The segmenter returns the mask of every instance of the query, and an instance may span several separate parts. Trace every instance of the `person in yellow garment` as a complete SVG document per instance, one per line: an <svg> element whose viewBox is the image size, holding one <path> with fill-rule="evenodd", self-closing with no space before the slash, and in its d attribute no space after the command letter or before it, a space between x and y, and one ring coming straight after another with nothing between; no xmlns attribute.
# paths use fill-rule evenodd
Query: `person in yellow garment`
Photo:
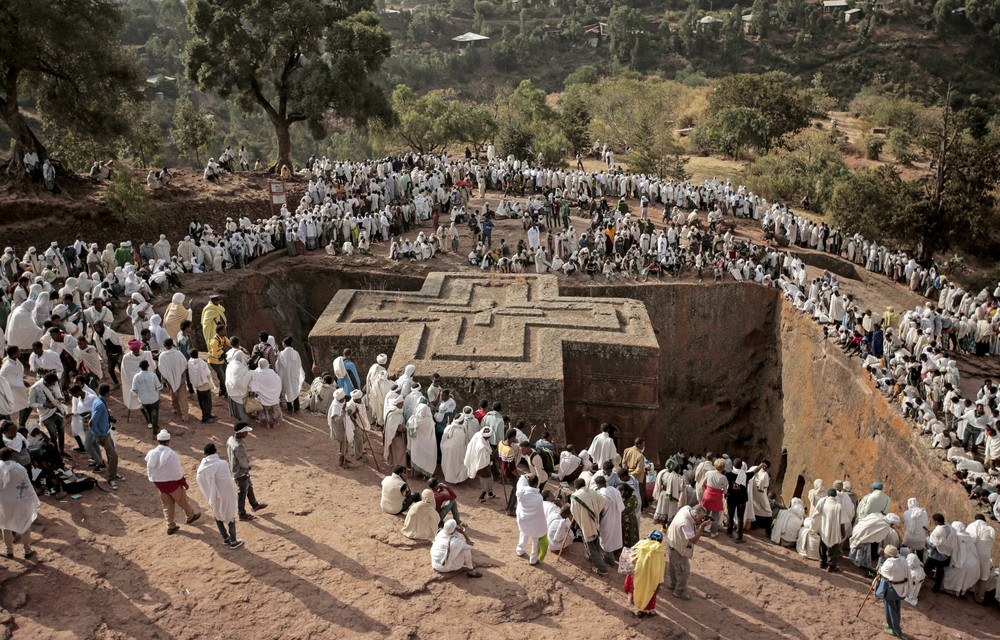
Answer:
<svg viewBox="0 0 1000 640"><path fill-rule="evenodd" d="M220 294L212 294L209 299L209 303L202 310L201 322L206 346L210 345L213 337L215 336L217 326L227 324L225 309L221 304L222 299Z"/></svg>
<svg viewBox="0 0 1000 640"><path fill-rule="evenodd" d="M655 615L656 594L663 581L666 561L662 546L663 532L654 530L643 540L637 543L633 548L633 557L635 561L635 568L633 573L626 576L623 590L631 595L630 609L638 618L646 615Z"/></svg>

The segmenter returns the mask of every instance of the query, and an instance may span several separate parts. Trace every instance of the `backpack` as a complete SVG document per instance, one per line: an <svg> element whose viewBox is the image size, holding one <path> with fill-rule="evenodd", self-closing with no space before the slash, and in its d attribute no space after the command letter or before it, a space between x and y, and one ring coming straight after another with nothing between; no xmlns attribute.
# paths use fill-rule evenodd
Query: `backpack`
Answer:
<svg viewBox="0 0 1000 640"><path fill-rule="evenodd" d="M96 487L96 481L92 478L88 476L80 474L75 474L71 477L66 479L62 482L62 489L71 494L78 494Z"/></svg>
<svg viewBox="0 0 1000 640"><path fill-rule="evenodd" d="M549 449L542 447L536 449L536 453L541 457L543 467L547 473L551 475L555 470L555 456Z"/></svg>
<svg viewBox="0 0 1000 640"><path fill-rule="evenodd" d="M261 345L256 345L258 346L254 348L248 361L248 368L251 370L255 370L263 354L263 350L256 348Z"/></svg>

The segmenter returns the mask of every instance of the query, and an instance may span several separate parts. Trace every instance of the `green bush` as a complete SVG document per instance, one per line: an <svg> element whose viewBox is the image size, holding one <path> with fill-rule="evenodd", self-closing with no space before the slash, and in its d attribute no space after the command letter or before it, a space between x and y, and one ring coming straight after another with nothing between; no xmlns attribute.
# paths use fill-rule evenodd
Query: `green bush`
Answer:
<svg viewBox="0 0 1000 640"><path fill-rule="evenodd" d="M866 158L870 160L879 160L882 151L885 145L885 140L870 134L865 134L862 139Z"/></svg>
<svg viewBox="0 0 1000 640"><path fill-rule="evenodd" d="M160 209L160 205L149 200L145 187L141 182L132 179L131 174L126 170L120 170L115 174L107 186L104 197L104 204L115 217L122 223L135 225L148 224Z"/></svg>

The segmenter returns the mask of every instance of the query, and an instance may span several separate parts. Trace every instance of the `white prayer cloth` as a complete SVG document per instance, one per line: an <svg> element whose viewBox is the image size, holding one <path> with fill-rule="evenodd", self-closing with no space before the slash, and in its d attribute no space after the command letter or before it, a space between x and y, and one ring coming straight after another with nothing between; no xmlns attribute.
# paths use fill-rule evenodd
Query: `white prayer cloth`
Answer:
<svg viewBox="0 0 1000 640"><path fill-rule="evenodd" d="M606 460L612 460L617 454L616 448L614 442L607 433L601 431L593 440L588 450L594 464L597 468L601 468Z"/></svg>
<svg viewBox="0 0 1000 640"><path fill-rule="evenodd" d="M488 437L484 437L483 432L485 427L472 437L467 446L464 461L465 466L469 477L475 477L479 470L482 469L490 464L491 448Z"/></svg>
<svg viewBox="0 0 1000 640"><path fill-rule="evenodd" d="M430 409L427 404L420 404L407 424L407 433L409 440L412 465L429 475L434 473L437 463L437 444L435 432L435 426Z"/></svg>
<svg viewBox="0 0 1000 640"><path fill-rule="evenodd" d="M8 530L21 534L28 530L37 517L38 509L40 502L32 486L26 469L18 463L12 460L0 462L0 529Z"/></svg>
<svg viewBox="0 0 1000 640"><path fill-rule="evenodd" d="M282 382L280 376L274 371L269 368L266 359L262 358L258 362L258 366L255 371L251 372L251 377L249 383L249 389L255 393L262 406L269 407L280 404L281 398Z"/></svg>
<svg viewBox="0 0 1000 640"><path fill-rule="evenodd" d="M132 392L132 382L134 378L140 371L139 362L145 360L150 364L149 371L156 371L156 365L149 351L140 351L138 356L133 355L130 350L122 358L121 365L121 371L123 402L128 410L140 410L142 406L137 395Z"/></svg>
<svg viewBox="0 0 1000 640"><path fill-rule="evenodd" d="M541 493L537 487L530 487L527 482L527 475L522 475L518 480L516 487L517 502L516 517L519 529L523 536L537 539L547 535L548 528Z"/></svg>
<svg viewBox="0 0 1000 640"><path fill-rule="evenodd" d="M184 383L184 373L187 368L187 360L181 352L175 348L161 352L158 358L158 368L163 378L168 384L171 390L175 391L181 388Z"/></svg>
<svg viewBox="0 0 1000 640"><path fill-rule="evenodd" d="M218 454L212 454L203 458L197 471L197 481L201 490L205 496L214 512L215 519L224 523L232 522L235 518L237 513L237 488L233 480L228 463L219 458Z"/></svg>
<svg viewBox="0 0 1000 640"><path fill-rule="evenodd" d="M467 445L464 425L453 422L444 429L441 441L441 466L446 482L456 484L463 482L469 477L464 462Z"/></svg>
<svg viewBox="0 0 1000 640"><path fill-rule="evenodd" d="M295 401L298 397L305 380L305 374L299 353L288 345L278 355L275 365L275 369L281 380L281 393L285 401L290 403Z"/></svg>
<svg viewBox="0 0 1000 640"><path fill-rule="evenodd" d="M612 487L605 487L596 492L605 498L607 502L605 507L600 516L600 536L602 549L606 552L614 552L623 547L621 514L624 510L624 503L618 490Z"/></svg>

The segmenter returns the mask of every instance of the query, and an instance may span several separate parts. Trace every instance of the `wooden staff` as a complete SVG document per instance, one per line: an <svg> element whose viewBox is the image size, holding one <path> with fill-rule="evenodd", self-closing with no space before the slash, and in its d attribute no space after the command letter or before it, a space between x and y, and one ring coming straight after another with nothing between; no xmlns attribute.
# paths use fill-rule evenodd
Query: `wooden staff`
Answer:
<svg viewBox="0 0 1000 640"><path fill-rule="evenodd" d="M856 618L858 618L863 607L870 595L873 590L881 578L881 575L878 575L873 581L863 601L856 614Z"/></svg>
<svg viewBox="0 0 1000 640"><path fill-rule="evenodd" d="M574 519L575 518L571 517L571 522L563 541L561 547L557 556L557 563L561 559L561 555L566 546L566 542L571 531L572 527L574 523Z"/></svg>

